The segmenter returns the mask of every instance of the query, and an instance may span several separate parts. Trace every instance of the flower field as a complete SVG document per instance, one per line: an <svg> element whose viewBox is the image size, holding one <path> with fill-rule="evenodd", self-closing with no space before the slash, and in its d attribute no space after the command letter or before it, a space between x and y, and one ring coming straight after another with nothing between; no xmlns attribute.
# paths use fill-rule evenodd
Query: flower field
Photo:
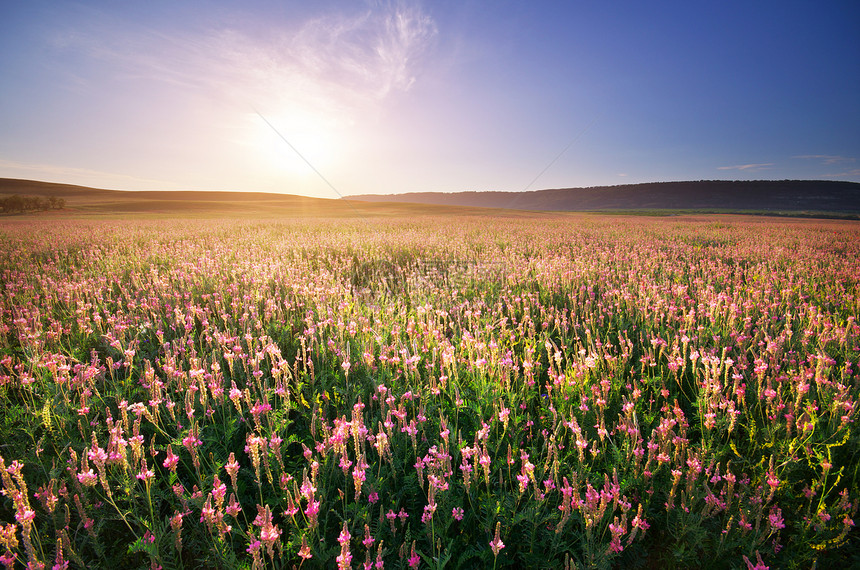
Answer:
<svg viewBox="0 0 860 570"><path fill-rule="evenodd" d="M860 566L860 533L855 525L860 503L860 225L849 222L794 222L751 218L542 217L263 221L166 219L127 221L64 219L0 224L0 561L8 568L689 568L818 568Z"/></svg>

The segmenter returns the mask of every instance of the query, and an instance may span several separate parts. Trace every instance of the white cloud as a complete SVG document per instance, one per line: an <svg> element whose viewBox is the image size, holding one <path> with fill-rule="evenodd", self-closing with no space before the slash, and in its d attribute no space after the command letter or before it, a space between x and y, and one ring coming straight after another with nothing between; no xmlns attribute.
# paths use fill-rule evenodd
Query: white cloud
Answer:
<svg viewBox="0 0 860 570"><path fill-rule="evenodd" d="M811 159L818 160L828 165L833 164L838 164L848 162L854 162L857 160L852 157L845 157L837 155L799 155L792 158L801 159Z"/></svg>
<svg viewBox="0 0 860 570"><path fill-rule="evenodd" d="M95 60L117 66L116 77L122 80L164 83L186 89L209 98L220 97L231 103L266 110L293 106L331 116L343 118L376 110L389 95L410 89L420 72L420 57L432 43L437 32L434 21L414 2L373 2L360 12L332 12L289 27L274 25L252 32L240 27L212 29L180 36L150 29L137 29L126 22L109 25L100 20L97 29L64 32L55 37L54 46L64 50L76 50Z"/></svg>
<svg viewBox="0 0 860 570"><path fill-rule="evenodd" d="M752 171L756 171L770 168L770 167L774 166L774 163L753 163L749 164L737 165L731 166L727 166L717 167L717 169L722 170L739 170L744 171L748 170Z"/></svg>
<svg viewBox="0 0 860 570"><path fill-rule="evenodd" d="M364 3L342 3L343 9L304 9L313 15L266 21L238 12L233 20L221 18L219 24L147 27L95 9L54 37L58 86L76 92L75 102L87 101L88 121L112 140L128 141L132 151L117 147L98 157L105 170L122 170L133 160L138 173L150 169L158 175L214 187L245 188L264 180L266 190L332 194L307 166L337 180L337 174L367 163L361 156L381 135L386 109L419 81L438 33L435 22L416 0L368 1ZM74 70L74 77L63 71L66 66ZM74 60L74 66L59 65ZM278 135L288 140L291 150Z"/></svg>
<svg viewBox="0 0 860 570"><path fill-rule="evenodd" d="M860 169L853 169L838 173L833 173L821 175L824 177L827 178L853 178L860 177Z"/></svg>

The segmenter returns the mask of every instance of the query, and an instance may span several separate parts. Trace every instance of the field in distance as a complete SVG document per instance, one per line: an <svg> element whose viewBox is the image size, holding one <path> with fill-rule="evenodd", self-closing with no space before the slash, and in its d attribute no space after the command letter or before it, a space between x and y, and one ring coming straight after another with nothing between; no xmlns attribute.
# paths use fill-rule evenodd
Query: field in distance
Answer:
<svg viewBox="0 0 860 570"><path fill-rule="evenodd" d="M580 188L563 188L521 192L472 191L447 193L435 192L420 192L392 195L362 195L351 197L356 200L379 202L404 202L445 205L474 206L546 211L595 211L663 213L669 211L688 211L723 213L742 213L812 217L832 217L857 218L860 214L860 184L854 182L817 180L759 180L747 181L705 180L696 181L659 182Z"/></svg>
<svg viewBox="0 0 860 570"><path fill-rule="evenodd" d="M16 195L63 199L66 203L62 211L39 212L48 215L123 216L132 214L159 217L174 215L189 215L195 217L383 217L427 215L501 215L517 217L578 212L652 215L747 214L775 216L856 219L860 216L860 183L821 181L712 181L653 183L604 187L543 190L530 192L468 192L442 193L436 192L349 196L345 199L326 199L274 193L209 191L121 191L20 179L0 178L0 198Z"/></svg>
<svg viewBox="0 0 860 570"><path fill-rule="evenodd" d="M193 191L121 191L20 179L0 178L0 197L13 195L62 198L66 202L63 211L35 212L29 215L77 215L88 216L137 215L156 216L187 215L197 217L241 216L246 217L388 217L434 214L473 214L500 213L498 209L459 206L400 203L373 203L348 200L313 198L287 194L253 192ZM512 210L504 213L511 215L521 215Z"/></svg>

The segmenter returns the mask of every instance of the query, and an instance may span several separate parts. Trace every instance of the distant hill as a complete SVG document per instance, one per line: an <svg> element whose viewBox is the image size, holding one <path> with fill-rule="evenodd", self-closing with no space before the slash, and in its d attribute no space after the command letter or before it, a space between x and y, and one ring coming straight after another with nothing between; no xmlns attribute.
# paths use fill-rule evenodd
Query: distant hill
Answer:
<svg viewBox="0 0 860 570"><path fill-rule="evenodd" d="M711 181L665 182L579 188L552 189L526 192L459 192L455 193L423 192L389 195L365 195L349 196L350 200L381 202L406 202L441 205L473 206L548 211L674 210L719 210L723 211L822 212L853 214L860 214L860 182L784 180L780 181Z"/></svg>
<svg viewBox="0 0 860 570"><path fill-rule="evenodd" d="M373 203L346 200L313 198L287 194L252 192L198 191L121 191L22 179L0 178L0 197L13 195L61 198L66 202L62 210L28 212L26 216L63 215L129 216L134 215L160 216L249 217L261 218L280 217L290 218L305 217L386 217L428 215L464 215L494 213L498 215L500 211L479 207L468 207L441 205L433 206L409 204ZM514 216L531 216L528 212L507 211L500 214Z"/></svg>
<svg viewBox="0 0 860 570"><path fill-rule="evenodd" d="M538 212L586 212L590 211L645 212L676 210L826 216L860 218L860 183L833 181L706 181L649 183L613 186L543 190L526 192L472 192L442 193L438 192L350 196L345 200L313 198L278 193L202 191L121 191L20 179L0 178L0 197L13 195L63 198L65 209L27 215L130 215L134 214L163 215L282 217L343 217L404 216L444 214L531 216Z"/></svg>

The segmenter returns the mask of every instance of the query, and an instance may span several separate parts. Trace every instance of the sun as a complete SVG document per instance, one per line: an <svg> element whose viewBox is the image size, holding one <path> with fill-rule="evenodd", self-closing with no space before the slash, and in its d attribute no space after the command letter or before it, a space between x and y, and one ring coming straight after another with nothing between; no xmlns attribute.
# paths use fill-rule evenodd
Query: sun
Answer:
<svg viewBox="0 0 860 570"><path fill-rule="evenodd" d="M316 113L295 109L291 109L277 113L267 114L262 112L253 114L249 118L248 147L255 157L266 169L279 174L302 178L322 175L334 168L338 158L343 152L344 142L335 120Z"/></svg>

